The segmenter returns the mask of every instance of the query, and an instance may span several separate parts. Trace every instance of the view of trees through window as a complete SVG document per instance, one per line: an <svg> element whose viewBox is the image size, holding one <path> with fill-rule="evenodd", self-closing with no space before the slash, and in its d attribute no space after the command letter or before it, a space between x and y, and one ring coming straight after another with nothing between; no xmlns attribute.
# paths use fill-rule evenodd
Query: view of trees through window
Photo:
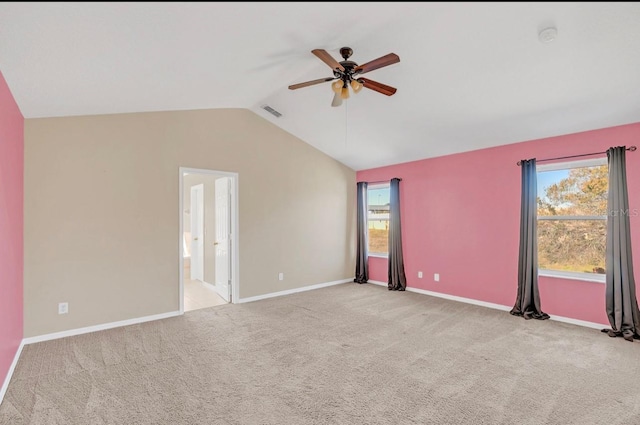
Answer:
<svg viewBox="0 0 640 425"><path fill-rule="evenodd" d="M369 244L368 249L370 253L379 254L388 254L388 239L389 217L390 193L389 184L384 185L370 185L367 192L367 199L368 209L367 213L368 225L368 236Z"/></svg>
<svg viewBox="0 0 640 425"><path fill-rule="evenodd" d="M605 259L608 176L608 166L603 165L552 171L538 171L538 260L540 269L593 273L605 273Z"/></svg>

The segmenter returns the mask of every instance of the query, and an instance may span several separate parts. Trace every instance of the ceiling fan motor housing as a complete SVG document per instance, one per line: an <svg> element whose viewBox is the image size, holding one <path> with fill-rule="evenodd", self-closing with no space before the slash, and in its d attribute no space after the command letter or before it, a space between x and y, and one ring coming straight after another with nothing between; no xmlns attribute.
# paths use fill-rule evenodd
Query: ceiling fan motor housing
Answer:
<svg viewBox="0 0 640 425"><path fill-rule="evenodd" d="M353 76L357 73L353 71L358 65L355 61L345 60L338 63L344 67L345 71L334 70L334 77L342 79L345 83L349 83L353 78Z"/></svg>
<svg viewBox="0 0 640 425"><path fill-rule="evenodd" d="M340 50L340 54L345 60L349 58L353 53L353 50L349 47L342 47Z"/></svg>

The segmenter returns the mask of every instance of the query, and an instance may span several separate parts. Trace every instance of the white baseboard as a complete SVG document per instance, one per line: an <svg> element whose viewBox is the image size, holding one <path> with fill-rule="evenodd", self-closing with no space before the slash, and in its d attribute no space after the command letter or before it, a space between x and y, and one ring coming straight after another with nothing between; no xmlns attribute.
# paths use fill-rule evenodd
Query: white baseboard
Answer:
<svg viewBox="0 0 640 425"><path fill-rule="evenodd" d="M0 388L0 404L1 404L8 388L9 383L11 379L18 361L25 343L24 338L20 344L15 354L14 358L12 362L2 385Z"/></svg>
<svg viewBox="0 0 640 425"><path fill-rule="evenodd" d="M178 311L165 313L137 318L108 323L75 329L53 333L32 337L26 338L22 341L25 345L40 342L52 340L104 330L152 321L178 316L182 314Z"/></svg>
<svg viewBox="0 0 640 425"><path fill-rule="evenodd" d="M441 293L410 287L406 287L406 291L413 292L436 297L485 307L505 311L511 311L512 307L478 300ZM607 327L607 325L560 316L554 315L550 315L550 320L596 329L602 329ZM388 287L388 284L385 282L369 280L368 282L377 285Z"/></svg>
<svg viewBox="0 0 640 425"><path fill-rule="evenodd" d="M600 330L611 327L609 325L601 324L593 322L586 321L560 316L550 315L550 320L581 326Z"/></svg>
<svg viewBox="0 0 640 425"><path fill-rule="evenodd" d="M312 290L318 289L331 286L349 282L353 282L353 278L348 278L350 279L346 279L328 282L297 288L265 294L252 297L244 298L239 298L237 303L243 303L250 302L276 297Z"/></svg>

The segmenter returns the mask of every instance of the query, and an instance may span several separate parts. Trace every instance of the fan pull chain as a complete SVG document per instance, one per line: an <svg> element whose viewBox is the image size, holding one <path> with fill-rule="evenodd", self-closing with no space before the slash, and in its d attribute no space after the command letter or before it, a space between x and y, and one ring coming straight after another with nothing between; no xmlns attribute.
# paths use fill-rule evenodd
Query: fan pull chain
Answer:
<svg viewBox="0 0 640 425"><path fill-rule="evenodd" d="M345 100L345 135L344 148L345 154L347 151L347 146L348 126L348 100Z"/></svg>

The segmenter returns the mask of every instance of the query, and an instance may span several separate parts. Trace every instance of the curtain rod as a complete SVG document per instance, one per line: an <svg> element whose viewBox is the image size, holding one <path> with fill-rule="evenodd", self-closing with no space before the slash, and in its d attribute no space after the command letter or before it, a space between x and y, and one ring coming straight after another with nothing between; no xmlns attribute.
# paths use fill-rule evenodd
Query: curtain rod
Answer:
<svg viewBox="0 0 640 425"><path fill-rule="evenodd" d="M580 157L596 155L603 154L607 153L607 151L602 151L604 152L585 153L587 154L574 155L561 157L554 158L550 158L538 160L535 162L540 162L556 160L573 158ZM634 151L638 148L636 146L632 146L630 147L625 149L628 151ZM519 167L522 163L522 161L518 161L517 164Z"/></svg>
<svg viewBox="0 0 640 425"><path fill-rule="evenodd" d="M365 181L366 183L371 184L389 183L391 179L387 180L381 181ZM402 179L400 178L396 178L400 181L402 181Z"/></svg>

